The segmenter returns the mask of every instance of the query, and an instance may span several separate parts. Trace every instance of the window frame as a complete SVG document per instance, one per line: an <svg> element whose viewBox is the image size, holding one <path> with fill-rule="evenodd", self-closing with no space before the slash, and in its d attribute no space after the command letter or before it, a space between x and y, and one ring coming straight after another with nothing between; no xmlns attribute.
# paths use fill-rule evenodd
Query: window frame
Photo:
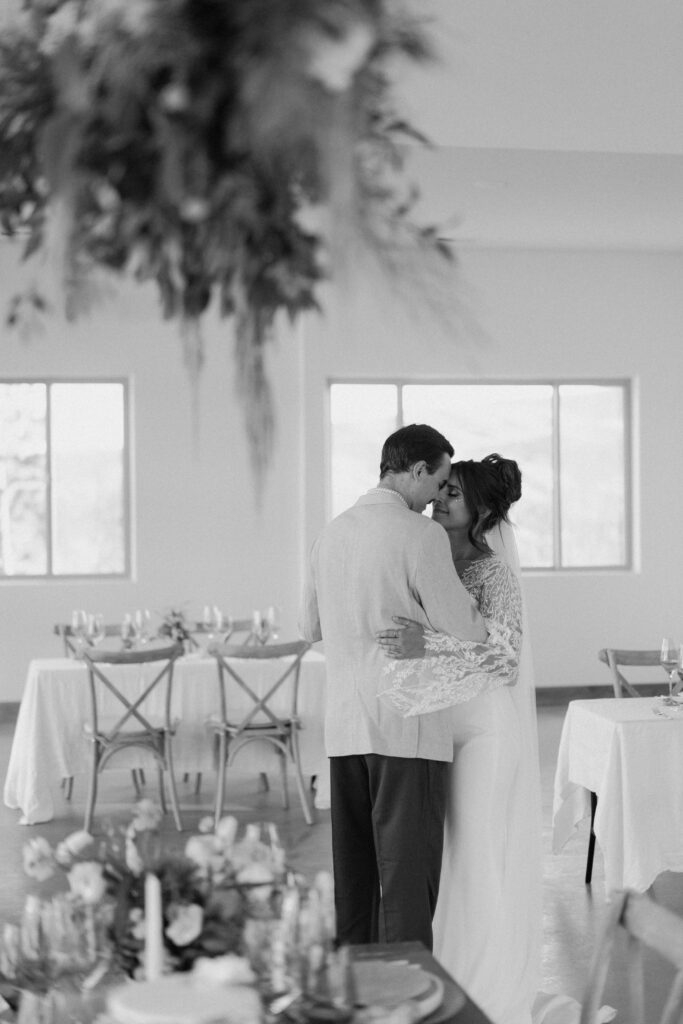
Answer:
<svg viewBox="0 0 683 1024"><path fill-rule="evenodd" d="M19 377L0 376L0 385L44 385L46 389L46 548L48 572L11 575L0 575L0 586L39 582L46 583L58 583L80 581L124 581L132 579L132 501L131 472L132 462L130 408L131 384L129 378L121 376L74 377L70 376ZM52 500L52 442L51 391L52 385L84 385L117 384L122 386L123 400L123 507L124 566L121 572L97 573L53 573L52 568L53 563L52 554L52 521L53 517Z"/></svg>
<svg viewBox="0 0 683 1024"><path fill-rule="evenodd" d="M363 377L342 375L327 378L326 395L327 457L327 493L328 515L331 511L332 477L332 448L331 389L333 385L392 385L398 389L396 408L396 430L404 425L403 412L403 388L407 386L525 386L543 386L552 388L551 424L552 438L552 483L553 565L522 567L523 573L545 575L563 573L571 574L629 572L635 570L634 493L634 470L633 457L634 447L633 380L625 377L587 378L557 377L535 378L479 378L475 380L465 378L400 376ZM623 563L596 565L569 566L561 564L562 546L560 422L560 390L561 386L619 387L623 397L624 433L623 439L624 455L623 469L624 479L624 536L625 558Z"/></svg>

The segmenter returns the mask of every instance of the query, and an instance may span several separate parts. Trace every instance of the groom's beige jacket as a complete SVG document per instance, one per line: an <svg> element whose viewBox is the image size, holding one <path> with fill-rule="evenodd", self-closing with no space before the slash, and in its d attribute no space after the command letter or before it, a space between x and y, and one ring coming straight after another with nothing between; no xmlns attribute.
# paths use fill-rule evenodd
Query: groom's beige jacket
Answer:
<svg viewBox="0 0 683 1024"><path fill-rule="evenodd" d="M446 531L429 518L411 511L395 491L373 488L323 529L312 549L299 623L302 636L310 642L324 640L327 665L326 749L328 756L375 753L393 756L451 761L453 757L452 727L449 714L441 712L404 719L377 699L377 693L389 685L381 670L389 663L376 641L375 632L391 626L393 615L402 615L464 640L483 641L488 635L475 604L455 573Z"/></svg>

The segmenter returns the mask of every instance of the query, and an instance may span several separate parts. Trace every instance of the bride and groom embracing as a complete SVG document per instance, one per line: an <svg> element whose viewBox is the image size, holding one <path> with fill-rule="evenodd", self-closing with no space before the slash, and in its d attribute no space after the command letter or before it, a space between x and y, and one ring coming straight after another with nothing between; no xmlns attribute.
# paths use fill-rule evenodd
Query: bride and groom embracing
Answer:
<svg viewBox="0 0 683 1024"><path fill-rule="evenodd" d="M538 981L541 925L540 788L532 671L523 638L523 614L516 547L506 514L522 492L518 464L495 455L478 462L451 462L453 448L443 435L427 425L410 425L392 433L382 448L379 484L325 527L313 546L300 619L301 632L308 641L325 640L327 667L326 748L330 758L333 865L339 940L350 943L422 941L496 1024L529 1024ZM419 515L433 502L433 519Z"/></svg>

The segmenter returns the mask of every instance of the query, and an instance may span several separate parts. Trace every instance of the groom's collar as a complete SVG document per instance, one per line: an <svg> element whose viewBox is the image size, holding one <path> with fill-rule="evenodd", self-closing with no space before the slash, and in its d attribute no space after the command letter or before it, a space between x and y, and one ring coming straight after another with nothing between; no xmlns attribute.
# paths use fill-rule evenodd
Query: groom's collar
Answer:
<svg viewBox="0 0 683 1024"><path fill-rule="evenodd" d="M392 489L381 487L373 487L366 492L358 501L365 503L387 503L400 504L410 511L412 511L405 498L397 491Z"/></svg>

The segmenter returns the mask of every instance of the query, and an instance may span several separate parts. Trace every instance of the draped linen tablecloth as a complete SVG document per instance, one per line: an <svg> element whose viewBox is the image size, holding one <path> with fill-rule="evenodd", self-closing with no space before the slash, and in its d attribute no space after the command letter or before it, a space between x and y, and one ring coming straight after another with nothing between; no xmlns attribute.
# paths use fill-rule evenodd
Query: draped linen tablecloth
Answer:
<svg viewBox="0 0 683 1024"><path fill-rule="evenodd" d="M569 704L562 731L555 776L553 816L553 852L559 852L582 819L590 813L590 791L598 795L594 831L604 858L605 882L608 891L626 888L643 892L663 870L683 871L683 711L674 713L679 717L661 717L653 709L662 705L656 697L579 700Z"/></svg>
<svg viewBox="0 0 683 1024"><path fill-rule="evenodd" d="M89 697L86 664L70 658L34 659L31 663L14 733L4 791L5 805L22 810L21 824L32 824L52 819L55 814L55 796L62 778L90 772L90 746L83 733L83 725L89 718ZM214 779L213 746L206 722L219 709L216 661L211 657L191 655L178 660L174 670L173 713L180 721L172 746L176 778L184 772L205 772L210 786ZM309 650L302 661L299 694L299 715L303 724L299 736L304 776L317 776L316 807L329 806L329 763L324 750L325 658L321 653ZM279 771L277 756L272 746L261 742L247 743L236 755L229 772L244 773ZM138 666L108 666L112 679L116 679L129 699L141 693L145 679L151 679L158 669L154 664ZM266 693L269 684L283 671L279 662L240 661L239 671L260 697ZM126 770L136 766L154 771L154 762L146 752L134 749L115 757L105 771ZM229 689L229 711L237 713L252 706L236 684ZM104 715L120 712L121 706L108 692L101 707ZM163 688L158 688L149 709L163 714ZM285 690L271 705L280 713L286 714Z"/></svg>

